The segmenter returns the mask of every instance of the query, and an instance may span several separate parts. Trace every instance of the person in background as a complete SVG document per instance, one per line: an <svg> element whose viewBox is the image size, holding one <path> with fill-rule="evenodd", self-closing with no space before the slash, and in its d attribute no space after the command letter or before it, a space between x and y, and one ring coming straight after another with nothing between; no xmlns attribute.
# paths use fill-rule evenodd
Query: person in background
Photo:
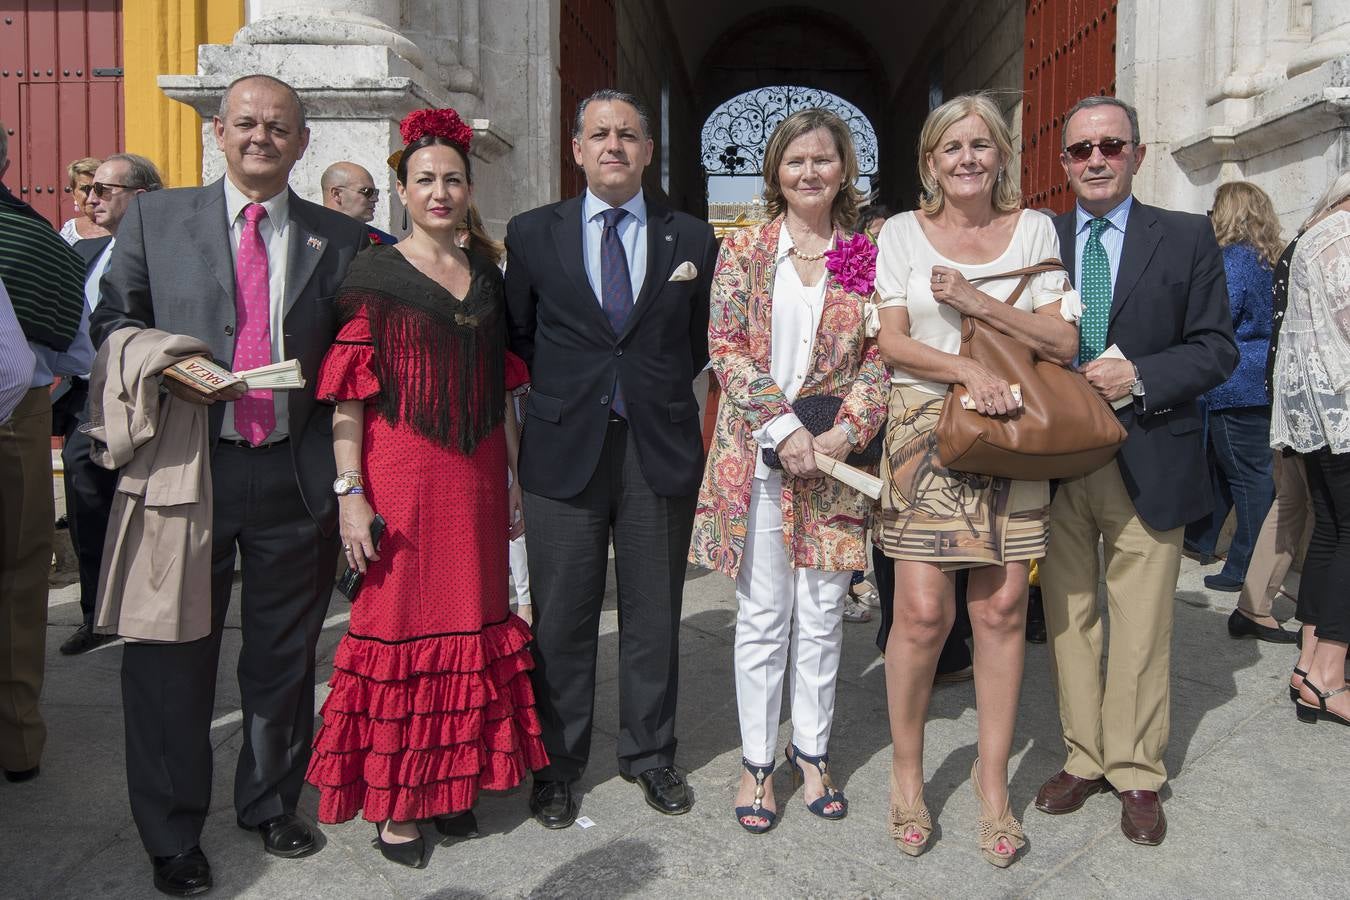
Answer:
<svg viewBox="0 0 1350 900"><path fill-rule="evenodd" d="M35 362L35 357L25 338L4 285L0 280L0 427L8 422L19 402L29 389Z"/></svg>
<svg viewBox="0 0 1350 900"><path fill-rule="evenodd" d="M356 163L348 161L339 161L329 166L321 175L321 190L325 207L341 213L367 225L370 243L374 245L398 243L396 237L369 224L374 218L376 206L381 194L368 170Z"/></svg>
<svg viewBox="0 0 1350 900"><path fill-rule="evenodd" d="M96 634L92 629L105 538L119 472L98 466L91 457L92 442L78 426L87 423L88 373L72 378L72 387L59 402L69 408L62 452L66 504L71 540L79 564L82 623L58 648L63 655L81 654L116 639L114 634ZM110 236L103 238L91 238L77 241L72 248L86 262L84 296L90 315L97 308L100 297L100 284L112 255L117 229L138 194L163 188L161 176L151 161L136 154L116 154L100 162L91 185L88 212L93 221Z"/></svg>
<svg viewBox="0 0 1350 900"><path fill-rule="evenodd" d="M109 232L95 222L89 203L92 185L95 179L95 173L102 162L99 158L87 157L71 162L67 167L68 184L67 191L71 197L74 215L63 223L60 229L60 236L73 246L83 240L109 237Z"/></svg>
<svg viewBox="0 0 1350 900"><path fill-rule="evenodd" d="M960 355L962 315L979 318L1042 359L1067 366L1076 350L1075 309L1061 307L1069 286L1063 271L1043 272L1025 282L1003 274L1058 256L1058 242L1049 217L1021 207L1021 196L1006 168L1013 159L1012 135L996 103L984 94L964 94L930 112L919 137L919 174L924 191L920 209L893 217L880 231L877 273L882 355L893 368L878 531L880 548L896 562L895 616L886 650L887 698L893 743L889 829L899 850L914 857L926 849L933 825L924 800L924 733L936 664L955 616L956 571L968 569L967 602L975 646L973 659L979 734L978 754L969 777L978 802L978 842L984 860L997 867L1011 866L1025 842L1021 825L1012 814L1008 788L1008 766L1024 664L1024 633L1029 561L1044 555L1048 534L1049 482L973 476L948 470L939 462L934 429L951 384L962 385L983 415L1006 415L1017 408L1009 384L974 360Z"/></svg>
<svg viewBox="0 0 1350 900"><path fill-rule="evenodd" d="M892 210L884 204L874 203L862 207L859 211L856 226L857 232L866 235L874 244L883 225L893 214Z"/></svg>
<svg viewBox="0 0 1350 900"><path fill-rule="evenodd" d="M1207 589L1233 593L1241 590L1256 539L1274 495L1270 446L1270 397L1265 387L1264 374L1272 326L1272 271L1282 249L1278 218L1269 197L1255 184L1240 181L1223 184L1217 189L1210 216L1223 256L1233 328L1239 352L1239 364L1227 381L1205 394L1209 468L1215 503L1210 514L1187 525L1185 540L1198 555L1211 558L1230 510L1235 512L1236 526L1222 571L1204 577Z"/></svg>
<svg viewBox="0 0 1350 900"><path fill-rule="evenodd" d="M47 732L38 706L44 678L48 601L47 576L51 562L55 520L50 445L52 426L51 388L55 379L88 372L94 357L82 289L83 263L44 219L9 203L0 204L0 278L35 363L26 369L25 391L0 428L0 550L0 769L9 782L25 781L38 775ZM7 135L0 123L0 179L9 168ZM28 357L19 352L19 364ZM21 364L13 374L24 373Z"/></svg>
<svg viewBox="0 0 1350 900"><path fill-rule="evenodd" d="M889 375L867 326L876 250L868 238L848 232L861 196L855 185L858 166L847 124L826 109L807 109L789 115L770 137L763 160L768 224L731 233L723 243L714 277L709 335L712 366L723 391L698 503L690 561L732 577L736 586L735 684L742 742L742 767L734 814L744 830L763 834L778 821L772 781L785 676L791 693L792 736L784 754L796 778L804 779L807 810L830 821L847 815L848 801L831 779L828 753L842 645L842 615L852 571L864 565L871 499L817 469L816 452L838 459L867 444L884 424L884 397ZM792 405L825 396L840 400L828 431L812 436ZM765 449L776 449L782 469L771 468L762 456ZM856 278L843 264L850 257L867 271Z"/></svg>
<svg viewBox="0 0 1350 900"><path fill-rule="evenodd" d="M1306 221L1290 266L1288 308L1280 326L1274 372L1270 445L1297 453L1304 462L1315 518L1301 577L1297 617L1302 624L1302 647L1290 682L1300 722L1330 721L1350 726L1350 691L1344 675L1350 632L1350 447L1350 295L1350 172L1345 172L1330 185Z"/></svg>

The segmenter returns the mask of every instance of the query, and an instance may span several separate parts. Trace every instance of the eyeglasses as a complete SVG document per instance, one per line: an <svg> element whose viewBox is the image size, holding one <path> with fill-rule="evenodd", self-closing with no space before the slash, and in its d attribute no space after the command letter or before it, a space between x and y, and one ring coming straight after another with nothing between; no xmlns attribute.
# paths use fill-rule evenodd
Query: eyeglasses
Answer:
<svg viewBox="0 0 1350 900"><path fill-rule="evenodd" d="M89 186L89 190L96 198L103 199L116 190L133 190L134 188L127 185L108 183L95 182Z"/></svg>
<svg viewBox="0 0 1350 900"><path fill-rule="evenodd" d="M351 188L344 186L337 186L339 190L348 190L356 192L360 194L368 200L378 201L380 194L380 189L372 187Z"/></svg>
<svg viewBox="0 0 1350 900"><path fill-rule="evenodd" d="M1084 140L1064 148L1064 153L1076 161L1083 162L1091 158L1094 149L1098 149L1105 158L1112 159L1121 155L1125 147L1133 142L1119 139L1111 138L1095 143Z"/></svg>

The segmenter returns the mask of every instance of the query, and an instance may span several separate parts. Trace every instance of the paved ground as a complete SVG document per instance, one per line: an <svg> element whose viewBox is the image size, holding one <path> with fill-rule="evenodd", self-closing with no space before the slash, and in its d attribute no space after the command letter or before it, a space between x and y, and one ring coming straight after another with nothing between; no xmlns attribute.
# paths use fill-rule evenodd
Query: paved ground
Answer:
<svg viewBox="0 0 1350 900"><path fill-rule="evenodd" d="M1008 871L995 870L980 858L973 830L977 808L967 777L976 750L972 686L942 687L935 695L927 737L928 800L937 823L936 844L922 859L907 859L895 849L884 828L889 747L882 672L872 626L848 625L832 755L853 806L847 820L831 824L808 815L781 768L776 785L785 816L776 831L755 839L737 828L730 811L739 755L731 670L733 603L729 581L719 576L694 572L687 583L683 629L679 759L697 796L692 814L670 819L650 811L614 771L616 632L613 610L604 617L596 739L581 810L595 826L548 833L528 818L523 791L486 797L477 810L484 837L436 846L427 869L415 872L384 862L372 845L373 827L361 821L321 829L325 846L311 858L285 862L262 854L257 837L235 828L230 778L240 739L232 659L238 648L238 618L227 635L214 740L218 749L215 803L201 843L214 864L216 896L260 898L738 896L873 897L1219 897L1341 895L1350 860L1345 844L1350 731L1328 724L1297 724L1284 689L1293 650L1227 638L1223 623L1236 595L1206 593L1200 568L1187 560L1176 602L1168 840L1152 850L1127 843L1118 830L1119 804L1109 795L1094 798L1077 814L1052 819L1031 807L1036 787L1063 762L1045 647L1030 647L1010 787L1014 812L1024 819L1030 843L1024 858ZM0 897L151 897L150 872L127 809L119 689L120 644L72 660L55 652L80 616L74 586L52 591L45 707L51 731L41 778L19 786L0 783ZM339 597L320 647L323 678L346 621ZM303 810L312 814L316 796L308 793Z"/></svg>

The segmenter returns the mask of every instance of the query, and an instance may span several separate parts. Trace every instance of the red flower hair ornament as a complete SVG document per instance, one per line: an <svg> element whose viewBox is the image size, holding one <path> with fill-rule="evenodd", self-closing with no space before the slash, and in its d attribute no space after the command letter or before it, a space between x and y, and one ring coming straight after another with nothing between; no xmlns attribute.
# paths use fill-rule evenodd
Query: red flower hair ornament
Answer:
<svg viewBox="0 0 1350 900"><path fill-rule="evenodd" d="M405 147L429 135L434 135L445 139L460 148L467 157L473 136L473 129L461 119L457 111L452 108L442 109L422 109L411 112L400 121L400 131ZM396 169L404 151L399 149L389 157L388 162L391 168Z"/></svg>

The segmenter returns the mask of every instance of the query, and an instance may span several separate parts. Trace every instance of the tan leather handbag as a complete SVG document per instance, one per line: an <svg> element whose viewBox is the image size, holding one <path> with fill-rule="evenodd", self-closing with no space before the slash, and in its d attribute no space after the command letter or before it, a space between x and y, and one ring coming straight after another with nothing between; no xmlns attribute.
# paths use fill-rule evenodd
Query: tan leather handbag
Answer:
<svg viewBox="0 0 1350 900"><path fill-rule="evenodd" d="M1090 472L1110 461L1127 436L1115 413L1078 371L1035 356L1034 350L979 319L963 316L960 355L974 360L1010 384L1020 385L1022 407L1009 415L991 416L963 408L960 401L966 390L959 384L951 384L935 430L940 463L951 470L1022 480L1044 480L1071 477ZM1048 259L1036 265L976 279L972 283L1017 277L1021 280L1005 302L1013 305L1036 274L1066 269L1058 259Z"/></svg>

